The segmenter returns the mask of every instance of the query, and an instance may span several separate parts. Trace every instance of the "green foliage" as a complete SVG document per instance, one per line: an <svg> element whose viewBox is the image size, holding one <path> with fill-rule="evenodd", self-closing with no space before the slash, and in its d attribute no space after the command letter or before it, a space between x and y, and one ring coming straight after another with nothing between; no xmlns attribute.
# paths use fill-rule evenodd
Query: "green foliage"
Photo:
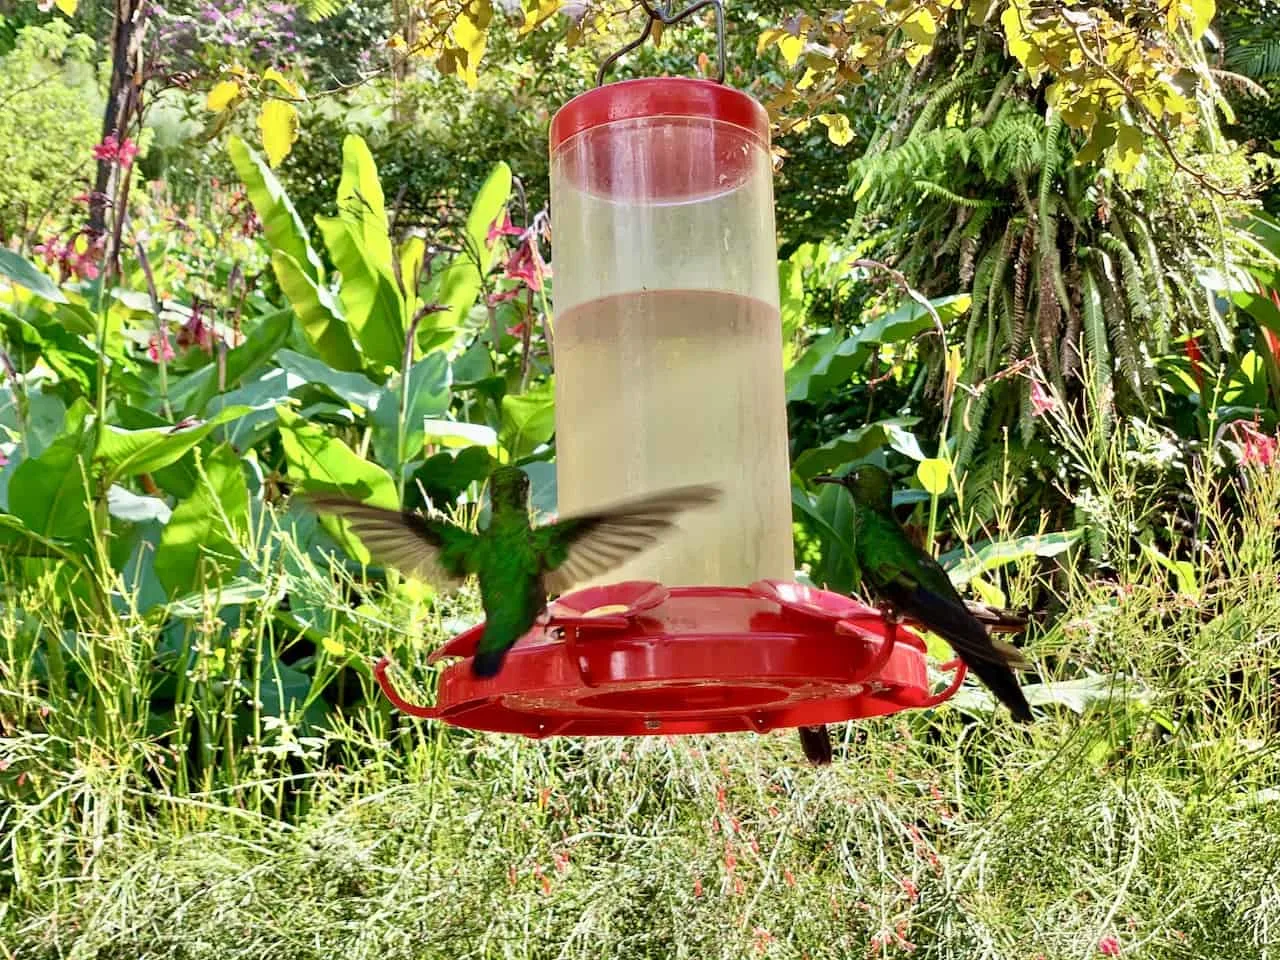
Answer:
<svg viewBox="0 0 1280 960"><path fill-rule="evenodd" d="M91 149L100 139L102 111L93 37L73 32L71 25L60 17L42 25L26 26L17 33L14 47L0 59L0 242L11 236L41 238L51 222L62 217L70 196L80 192L92 165Z"/></svg>

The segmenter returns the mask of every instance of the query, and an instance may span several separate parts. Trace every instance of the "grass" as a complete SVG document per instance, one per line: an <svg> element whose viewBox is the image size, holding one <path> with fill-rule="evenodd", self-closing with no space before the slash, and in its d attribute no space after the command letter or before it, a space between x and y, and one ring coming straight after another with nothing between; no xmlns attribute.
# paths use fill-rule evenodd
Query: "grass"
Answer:
<svg viewBox="0 0 1280 960"><path fill-rule="evenodd" d="M842 727L836 765L820 771L804 766L792 731L756 736L525 741L403 719L372 693L366 656L388 648L419 677L431 677L423 661L475 599L442 611L396 595L347 611L341 581L263 550L307 590L317 610L330 610L345 648L309 645L272 625L268 603L245 603L237 616L216 599L168 639L153 617L128 608L67 634L53 582L7 598L0 624L0 840L0 956L8 958L532 958L767 957L1092 958L1116 946L1126 958L1268 958L1280 952L1280 672L1280 566L1276 559L1277 474L1253 470L1241 479L1190 478L1199 534L1191 580L1137 551L1110 581L1085 575L1078 560L1061 567L1053 581L1063 613L1027 642L1041 673L1044 719L1024 730L972 691L957 705ZM233 691L281 661L325 680L291 701L277 720L263 691L247 721ZM1124 461L1110 464L1112 517L1148 502ZM321 727L306 722L307 699L322 688L341 708ZM166 650L191 653L179 679L154 668ZM1026 567L1012 576L1011 597L1045 572Z"/></svg>

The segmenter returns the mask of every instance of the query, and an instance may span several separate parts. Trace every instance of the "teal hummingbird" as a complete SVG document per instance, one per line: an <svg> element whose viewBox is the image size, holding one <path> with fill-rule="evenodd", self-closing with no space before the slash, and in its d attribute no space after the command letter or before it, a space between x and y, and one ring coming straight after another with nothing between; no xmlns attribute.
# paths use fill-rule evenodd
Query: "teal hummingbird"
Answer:
<svg viewBox="0 0 1280 960"><path fill-rule="evenodd" d="M1017 647L991 637L984 621L994 629L1011 630L1027 622L1008 612L966 603L959 595L944 569L925 551L912 544L892 511L892 477L880 467L861 465L844 476L814 476L815 483L838 484L848 490L853 502L853 560L856 577L876 598L945 639L969 669L1004 703L1019 722L1031 722L1033 716L1012 668L1031 668ZM806 756L813 763L830 762L831 747L825 727L802 727L799 732Z"/></svg>
<svg viewBox="0 0 1280 960"><path fill-rule="evenodd" d="M527 473L515 466L500 466L489 476L490 518L485 530L475 534L439 516L374 507L349 498L327 494L300 494L301 498L316 508L337 515L360 540L376 563L394 568L404 574L449 588L457 587L469 575L477 576L486 623L471 668L476 677L492 677L498 672L509 649L545 615L549 596L561 594L582 582L606 572L653 545L675 528L680 514L718 502L721 488L712 484L672 488L538 526L531 524L528 504L530 485Z"/></svg>

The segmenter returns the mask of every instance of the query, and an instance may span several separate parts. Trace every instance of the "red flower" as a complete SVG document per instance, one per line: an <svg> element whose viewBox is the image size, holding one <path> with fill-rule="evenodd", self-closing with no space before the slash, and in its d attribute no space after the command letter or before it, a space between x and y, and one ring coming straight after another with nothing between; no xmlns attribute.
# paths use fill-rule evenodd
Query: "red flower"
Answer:
<svg viewBox="0 0 1280 960"><path fill-rule="evenodd" d="M1040 416L1057 407L1056 401L1039 381L1033 380L1031 385L1030 394L1034 416Z"/></svg>
<svg viewBox="0 0 1280 960"><path fill-rule="evenodd" d="M1199 389L1202 393L1204 389L1203 354L1196 337L1187 337L1184 349L1190 363L1191 371Z"/></svg>
<svg viewBox="0 0 1280 960"><path fill-rule="evenodd" d="M161 362L161 357L166 362L174 358L175 353L169 340L167 330L159 334L153 334L149 340L147 352L150 359L156 363Z"/></svg>
<svg viewBox="0 0 1280 960"><path fill-rule="evenodd" d="M93 147L93 155L95 159L103 161L114 161L118 155L119 145L115 134L110 134L101 142Z"/></svg>
<svg viewBox="0 0 1280 960"><path fill-rule="evenodd" d="M487 245L492 246L497 239L503 236L519 236L523 233L522 229L514 226L510 219L509 211L505 211L501 225L496 218L489 228L486 239Z"/></svg>
<svg viewBox="0 0 1280 960"><path fill-rule="evenodd" d="M551 276L551 270L543 263L534 238L531 234L514 250L506 265L505 276L523 281L530 290L541 291L543 277Z"/></svg>
<svg viewBox="0 0 1280 960"><path fill-rule="evenodd" d="M507 291L496 291L487 295L486 300L487 306L494 307L501 303L513 300L521 293L517 287Z"/></svg>
<svg viewBox="0 0 1280 960"><path fill-rule="evenodd" d="M700 898L703 894L703 886L701 878L697 877L694 882L693 891L695 898Z"/></svg>
<svg viewBox="0 0 1280 960"><path fill-rule="evenodd" d="M1114 936L1107 936L1099 940L1098 949L1102 955L1112 957L1120 955L1121 950L1119 940Z"/></svg>
<svg viewBox="0 0 1280 960"><path fill-rule="evenodd" d="M1276 458L1278 443L1277 438L1263 433L1259 430L1256 421L1252 424L1241 420L1234 423L1233 428L1242 447L1242 463L1255 465L1268 468Z"/></svg>
<svg viewBox="0 0 1280 960"><path fill-rule="evenodd" d="M93 151L94 158L100 161L117 162L126 167L130 165L138 152L137 145L127 138L121 142L114 133L105 137L102 142L94 146Z"/></svg>

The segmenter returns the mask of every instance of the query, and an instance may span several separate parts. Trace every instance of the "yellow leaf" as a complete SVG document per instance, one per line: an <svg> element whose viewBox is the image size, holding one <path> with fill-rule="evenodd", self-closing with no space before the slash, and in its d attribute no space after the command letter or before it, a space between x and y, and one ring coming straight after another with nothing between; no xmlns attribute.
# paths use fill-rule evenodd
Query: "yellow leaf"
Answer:
<svg viewBox="0 0 1280 960"><path fill-rule="evenodd" d="M946 461L938 458L930 458L920 462L917 468L917 476L926 492L935 497L943 494L947 490L949 479L949 468Z"/></svg>
<svg viewBox="0 0 1280 960"><path fill-rule="evenodd" d="M1142 130L1128 123L1121 125L1117 132L1114 157L1112 164L1113 168L1119 173L1130 173L1135 169L1142 156L1143 148Z"/></svg>
<svg viewBox="0 0 1280 960"><path fill-rule="evenodd" d="M322 638L323 649L329 654L336 657L343 656L346 652L346 647L342 642L333 637L326 636Z"/></svg>
<svg viewBox="0 0 1280 960"><path fill-rule="evenodd" d="M1207 29L1216 13L1216 5L1215 0L1190 0L1191 14L1191 30L1193 39L1198 41Z"/></svg>
<svg viewBox="0 0 1280 960"><path fill-rule="evenodd" d="M296 98L301 97L301 92L297 85L284 76L280 71L275 68L269 68L264 73L262 77L263 81L273 81L286 93L291 96Z"/></svg>
<svg viewBox="0 0 1280 960"><path fill-rule="evenodd" d="M816 118L827 127L829 140L837 146L842 146L852 141L853 133L848 118L842 114L822 114Z"/></svg>
<svg viewBox="0 0 1280 960"><path fill-rule="evenodd" d="M859 185L853 195L854 202L860 201L873 184L874 178L872 171L868 170L864 175Z"/></svg>
<svg viewBox="0 0 1280 960"><path fill-rule="evenodd" d="M453 35L458 48L465 54L465 64L459 64L459 72L469 89L475 89L478 82L477 70L484 53L487 41L487 32L471 19L467 12L462 12L455 21Z"/></svg>
<svg viewBox="0 0 1280 960"><path fill-rule="evenodd" d="M767 48L779 40L782 36L786 35L786 31L780 28L774 27L765 30L761 33L758 39L756 52L758 56L762 55Z"/></svg>
<svg viewBox="0 0 1280 960"><path fill-rule="evenodd" d="M968 581L985 604L1003 609L1008 603L1004 592L996 585L979 576L975 576Z"/></svg>
<svg viewBox="0 0 1280 960"><path fill-rule="evenodd" d="M74 15L78 6L78 0L55 0L56 7L65 15L69 17Z"/></svg>
<svg viewBox="0 0 1280 960"><path fill-rule="evenodd" d="M298 137L300 124L298 113L294 106L286 101L271 99L264 104L258 118L258 124L262 137L262 144L267 156L269 165L274 168L287 156Z"/></svg>
<svg viewBox="0 0 1280 960"><path fill-rule="evenodd" d="M803 37L799 37L788 33L781 37L778 41L778 47L784 59L789 67L794 67L804 49L805 41Z"/></svg>
<svg viewBox="0 0 1280 960"><path fill-rule="evenodd" d="M938 28L937 22L930 11L926 8L921 8L904 22L902 26L903 32L913 41L928 48L932 46L936 37Z"/></svg>
<svg viewBox="0 0 1280 960"><path fill-rule="evenodd" d="M523 4L524 16L524 22L518 31L518 35L524 35L534 30L548 19L557 13L560 7L560 0L524 0Z"/></svg>
<svg viewBox="0 0 1280 960"><path fill-rule="evenodd" d="M805 72L801 78L796 84L796 89L802 90L811 88L818 74L811 68L806 68Z"/></svg>
<svg viewBox="0 0 1280 960"><path fill-rule="evenodd" d="M213 86L208 95L206 103L207 109L219 113L225 110L240 94L241 89L239 83L232 81L221 81Z"/></svg>

